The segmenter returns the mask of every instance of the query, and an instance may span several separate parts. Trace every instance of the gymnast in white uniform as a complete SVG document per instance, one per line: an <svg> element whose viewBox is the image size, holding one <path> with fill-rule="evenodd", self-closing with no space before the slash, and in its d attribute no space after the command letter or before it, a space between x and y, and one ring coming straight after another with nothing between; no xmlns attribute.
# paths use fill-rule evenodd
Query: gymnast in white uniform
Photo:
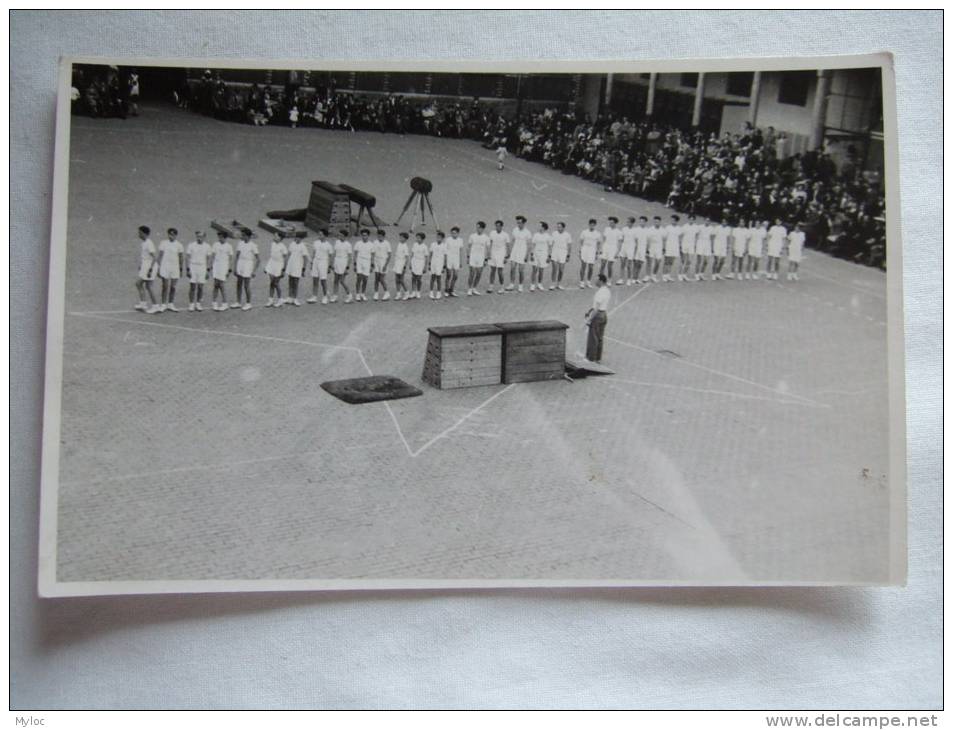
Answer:
<svg viewBox="0 0 953 730"><path fill-rule="evenodd" d="M550 258L552 262L551 281L550 289L563 289L562 283L565 265L569 258L571 245L571 234L565 230L565 224L562 220L556 223L556 231L551 234L552 245Z"/></svg>
<svg viewBox="0 0 953 730"><path fill-rule="evenodd" d="M136 304L135 309L152 313L158 313L156 298L151 284L155 279L158 267L157 262L157 252L154 242L149 238L150 230L148 226L143 225L138 228L138 233L140 245L140 263L136 285L140 301ZM152 305L147 308L146 300L147 294Z"/></svg>
<svg viewBox="0 0 953 730"><path fill-rule="evenodd" d="M517 225L512 231L512 246L509 254L510 268L510 282L506 290L513 290L518 276L518 291L523 292L524 270L530 243L534 234L525 226L526 220L525 216L516 216Z"/></svg>
<svg viewBox="0 0 953 730"><path fill-rule="evenodd" d="M533 264L530 291L532 292L538 289L543 292L543 277L545 269L548 265L552 238L549 232L549 226L547 222L541 221L537 232L533 234L532 241L533 246L532 251Z"/></svg>
<svg viewBox="0 0 953 730"><path fill-rule="evenodd" d="M329 232L325 227L319 230L319 236L313 244L313 255L311 261L312 295L307 301L311 303L317 302L319 285L322 293L321 304L329 303L327 282L334 250L333 244L328 240Z"/></svg>
<svg viewBox="0 0 953 730"><path fill-rule="evenodd" d="M235 265L236 281L236 302L231 305L232 308L241 308L244 312L252 308L251 302L250 279L255 276L260 262L258 244L251 240L254 234L250 229L244 227L241 231L242 240L236 244L236 261ZM243 293L246 302L242 305L242 297Z"/></svg>
<svg viewBox="0 0 953 730"><path fill-rule="evenodd" d="M218 240L212 244L212 276L213 282L212 305L214 311L223 311L228 309L227 296L225 286L228 277L231 273L234 250L228 239L227 232L218 230Z"/></svg>
<svg viewBox="0 0 953 730"><path fill-rule="evenodd" d="M170 311L175 312L179 311L174 304L175 292L177 281L181 278L183 266L184 250L182 243L177 240L177 230L170 227L167 231L168 238L160 242L158 249L158 274L161 280L161 300L160 311Z"/></svg>
<svg viewBox="0 0 953 730"><path fill-rule="evenodd" d="M490 240L485 232L486 224L482 220L476 222L476 231L469 236L468 243L468 295L483 295L479 290L480 280L484 269Z"/></svg>
<svg viewBox="0 0 953 730"><path fill-rule="evenodd" d="M271 244L269 259L265 267L265 271L269 276L269 297L266 303L266 307L281 307L284 303L281 290L281 280L285 273L289 253L287 245L283 242L284 234L277 230L273 235L273 240Z"/></svg>
<svg viewBox="0 0 953 730"><path fill-rule="evenodd" d="M591 280L593 272L593 266L596 260L598 248L603 236L596 228L597 220L594 218L588 220L588 228L582 231L580 235L580 275L579 288L587 287L592 289L592 284Z"/></svg>
<svg viewBox="0 0 953 730"><path fill-rule="evenodd" d="M407 262L410 256L409 235L406 231L399 234L399 240L395 248L392 269L394 275L395 287L395 299L400 300L405 300L411 297L406 287L405 278L405 273Z"/></svg>
<svg viewBox="0 0 953 730"><path fill-rule="evenodd" d="M299 298L299 282L306 269L308 258L308 250L307 246L303 240L295 237L288 244L287 274L289 279L289 296L291 303L297 306L301 306L301 302Z"/></svg>

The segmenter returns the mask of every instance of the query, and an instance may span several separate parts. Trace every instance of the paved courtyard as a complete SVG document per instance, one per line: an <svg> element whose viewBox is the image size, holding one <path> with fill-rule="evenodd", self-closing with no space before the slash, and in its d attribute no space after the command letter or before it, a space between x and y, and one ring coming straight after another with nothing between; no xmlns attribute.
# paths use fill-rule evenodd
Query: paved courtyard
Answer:
<svg viewBox="0 0 953 730"><path fill-rule="evenodd" d="M255 310L147 315L134 312L138 224L149 224L157 243L168 226L178 226L184 241L215 217L254 223L269 209L305 206L313 178L348 183L377 195L379 216L395 221L416 174L434 181L433 200L441 227L460 225L466 238L477 219L564 220L575 237L590 217L667 214L666 209L515 158L499 173L492 154L470 141L225 124L167 107L147 107L137 120L72 119L57 568L58 581L253 579L622 579L660 581L885 581L888 567L886 296L884 273L808 251L800 282L712 282L615 287L609 317L606 362L617 375L570 382L531 383L439 391L420 382L428 326L554 318L569 324L569 352L583 349L583 317L593 293L575 288L577 271L570 265L567 291L454 299L265 309L266 276L254 279ZM371 373L397 376L425 390L420 398L349 406L321 390L320 382ZM176 299L183 310L188 288L183 281Z"/></svg>

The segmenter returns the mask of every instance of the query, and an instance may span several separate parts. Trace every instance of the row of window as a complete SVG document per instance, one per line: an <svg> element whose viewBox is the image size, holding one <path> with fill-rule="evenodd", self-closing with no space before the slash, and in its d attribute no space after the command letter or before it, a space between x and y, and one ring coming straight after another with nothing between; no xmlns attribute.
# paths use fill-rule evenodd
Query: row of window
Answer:
<svg viewBox="0 0 953 730"><path fill-rule="evenodd" d="M800 106L806 106L811 82L816 75L816 71L791 71L781 75L778 94L778 103ZM726 93L733 96L750 97L754 74L753 72L733 72L727 74L727 80ZM679 82L680 86L695 89L698 82L698 73L681 73ZM643 73L642 78L649 78L651 74Z"/></svg>

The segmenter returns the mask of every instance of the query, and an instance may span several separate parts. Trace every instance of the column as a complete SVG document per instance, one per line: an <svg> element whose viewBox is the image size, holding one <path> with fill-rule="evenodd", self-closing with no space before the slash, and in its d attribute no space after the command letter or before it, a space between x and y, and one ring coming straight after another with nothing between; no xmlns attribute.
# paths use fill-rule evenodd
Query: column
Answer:
<svg viewBox="0 0 953 730"><path fill-rule="evenodd" d="M581 104L584 110L594 121L599 114L602 95L602 74L588 74L584 76Z"/></svg>
<svg viewBox="0 0 953 730"><path fill-rule="evenodd" d="M654 72L650 73L645 115L648 117L652 116L654 109L655 94L658 74Z"/></svg>
<svg viewBox="0 0 953 730"><path fill-rule="evenodd" d="M704 95L704 85L705 75L703 72L699 72L697 78L692 119L692 126L695 127L700 126L702 106Z"/></svg>
<svg viewBox="0 0 953 730"><path fill-rule="evenodd" d="M754 71L750 93L748 117L748 121L753 127L757 127L757 119L759 107L761 78L761 71Z"/></svg>
<svg viewBox="0 0 953 730"><path fill-rule="evenodd" d="M612 94L613 80L613 74L609 72L606 76L606 81L605 96L604 105L607 109L610 106Z"/></svg>
<svg viewBox="0 0 953 730"><path fill-rule="evenodd" d="M825 129L827 104L830 82L830 72L826 70L817 70L817 80L811 126L811 131L808 146L808 150L817 150L823 146Z"/></svg>

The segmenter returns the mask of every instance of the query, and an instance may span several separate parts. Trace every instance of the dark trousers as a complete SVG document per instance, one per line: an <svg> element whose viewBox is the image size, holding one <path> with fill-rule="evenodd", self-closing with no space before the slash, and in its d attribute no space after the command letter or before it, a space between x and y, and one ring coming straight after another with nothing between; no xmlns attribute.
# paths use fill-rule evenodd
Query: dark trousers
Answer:
<svg viewBox="0 0 953 730"><path fill-rule="evenodd" d="M593 315L589 325L589 329L586 355L587 359L593 362L600 362L602 358L604 337L607 321L607 313L602 311L597 311Z"/></svg>

